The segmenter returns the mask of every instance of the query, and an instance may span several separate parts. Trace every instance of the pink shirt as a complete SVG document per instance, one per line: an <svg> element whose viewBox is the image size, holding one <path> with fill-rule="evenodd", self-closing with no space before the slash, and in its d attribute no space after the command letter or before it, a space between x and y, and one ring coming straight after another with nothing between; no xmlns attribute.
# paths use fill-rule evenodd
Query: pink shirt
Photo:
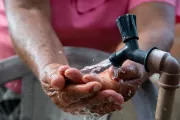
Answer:
<svg viewBox="0 0 180 120"><path fill-rule="evenodd" d="M75 46L88 47L108 51L115 47L121 40L120 34L116 26L115 21L118 16L125 14L131 9L144 2L155 1L159 1L168 3L174 6L176 5L177 0L51 0L52 24L57 34L61 41L64 46ZM0 0L0 59L6 58L15 54L14 50L13 50L12 46L8 32L8 26L7 21L5 15L3 0ZM17 92L20 92L20 82L15 81L5 85Z"/></svg>

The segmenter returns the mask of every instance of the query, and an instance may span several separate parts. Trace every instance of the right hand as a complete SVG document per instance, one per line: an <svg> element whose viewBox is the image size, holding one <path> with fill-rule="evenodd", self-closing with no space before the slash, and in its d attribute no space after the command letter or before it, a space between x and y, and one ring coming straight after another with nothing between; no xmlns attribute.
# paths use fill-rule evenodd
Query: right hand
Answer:
<svg viewBox="0 0 180 120"><path fill-rule="evenodd" d="M112 90L106 90L100 91L102 87L102 86L98 81L94 81L86 83L82 80L83 76L79 70L75 68L70 67L66 65L54 64L48 64L44 69L40 77L41 84L45 92L57 106L63 110L63 111L68 112L72 114L77 114L75 113L82 114L88 114L83 109L85 108L91 112L96 113L100 115L104 115L105 114L116 110L120 110L122 109L121 105L123 104L123 97L119 94L116 92Z"/></svg>

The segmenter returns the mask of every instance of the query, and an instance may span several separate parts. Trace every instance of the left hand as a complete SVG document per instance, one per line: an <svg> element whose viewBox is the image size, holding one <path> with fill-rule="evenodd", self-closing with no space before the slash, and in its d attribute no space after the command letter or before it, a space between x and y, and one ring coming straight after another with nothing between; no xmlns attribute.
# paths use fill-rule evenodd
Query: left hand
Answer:
<svg viewBox="0 0 180 120"><path fill-rule="evenodd" d="M127 83L132 84L136 86L140 86L143 83L150 77L151 73L147 73L143 65L140 64L132 61L130 60L128 60L124 62L122 66L120 71L118 73L118 77L116 78L121 79Z"/></svg>
<svg viewBox="0 0 180 120"><path fill-rule="evenodd" d="M118 71L118 75L115 79L113 76L114 76L114 72L113 71L115 70L114 67L111 67L103 72L97 75L97 76L89 74L84 76L83 79L86 83L92 81L98 81L100 82L102 86L102 90L110 89L114 90L119 93L124 97L124 101L128 101L129 99L133 97L136 92L136 91L141 84L151 75L149 74L145 71L144 66L129 60L126 60Z"/></svg>

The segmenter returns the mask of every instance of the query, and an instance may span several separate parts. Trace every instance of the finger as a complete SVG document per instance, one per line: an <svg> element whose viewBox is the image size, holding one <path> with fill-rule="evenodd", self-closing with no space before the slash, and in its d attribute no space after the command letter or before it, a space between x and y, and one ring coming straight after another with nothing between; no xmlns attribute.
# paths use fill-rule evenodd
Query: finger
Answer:
<svg viewBox="0 0 180 120"><path fill-rule="evenodd" d="M64 87L65 83L64 77L60 74L58 72L59 67L60 69L60 65L55 65L51 67L48 67L46 70L46 77L43 82L50 85L50 87L52 87L54 89L60 90Z"/></svg>
<svg viewBox="0 0 180 120"><path fill-rule="evenodd" d="M123 97L125 102L127 101L135 95L137 88L138 87L128 83L121 83L120 92Z"/></svg>
<svg viewBox="0 0 180 120"><path fill-rule="evenodd" d="M62 90L63 89L65 85L65 81L64 77L60 74L56 74L52 75L50 79L50 83L51 87L57 90Z"/></svg>
<svg viewBox="0 0 180 120"><path fill-rule="evenodd" d="M144 79L140 77L141 78L139 78L132 80L127 80L126 83L139 87L144 81Z"/></svg>
<svg viewBox="0 0 180 120"><path fill-rule="evenodd" d="M124 82L122 81L118 83L117 81L102 79L96 76L88 74L89 75L86 75L84 76L86 80L83 81L89 82L94 80L95 81L99 81L97 82L101 83L102 86L102 90L110 89L122 94L123 98L124 96L125 101L129 100L136 92L137 88L137 82L140 83L136 80Z"/></svg>
<svg viewBox="0 0 180 120"><path fill-rule="evenodd" d="M129 80L137 78L141 76L141 75L140 71L136 65L128 63L128 62L125 63L121 66L123 67L117 68L116 68L112 66L109 68L109 74L110 78L112 78L114 80L118 81L122 79L123 80ZM119 73L116 73L117 72Z"/></svg>
<svg viewBox="0 0 180 120"><path fill-rule="evenodd" d="M86 104L86 107L91 107L93 105L97 105L108 102L113 102L115 104L120 105L124 103L124 99L121 94L118 94L118 93L114 91L109 89L110 90L104 90L97 93L96 95L89 98L85 98L87 99L83 101L85 102L81 104Z"/></svg>
<svg viewBox="0 0 180 120"><path fill-rule="evenodd" d="M61 66L58 70L58 73L64 75L66 74L64 74L67 69L70 68L68 65L63 65L65 66Z"/></svg>
<svg viewBox="0 0 180 120"><path fill-rule="evenodd" d="M82 80L83 75L81 73L78 69L74 68L68 68L67 70L66 68L65 75L66 77L74 83L84 83Z"/></svg>
<svg viewBox="0 0 180 120"><path fill-rule="evenodd" d="M88 74L83 77L83 81L86 83L94 81L96 81L100 83L101 83L102 87L103 90L107 89L111 89L116 91L119 92L120 83L117 82L112 80L111 79L108 75L108 77L101 77L96 75Z"/></svg>
<svg viewBox="0 0 180 120"><path fill-rule="evenodd" d="M87 74L83 76L82 80L86 83L94 81L100 82L101 84L101 81L99 77L97 76L99 75L93 74Z"/></svg>
<svg viewBox="0 0 180 120"><path fill-rule="evenodd" d="M97 82L88 82L90 83L83 84L73 85L75 84L71 85L70 85L63 89L63 91L65 94L64 93L63 98L65 101L69 100L67 101L71 101L73 102L78 101L82 98L84 98L93 94L98 91L102 88L101 84Z"/></svg>
<svg viewBox="0 0 180 120"><path fill-rule="evenodd" d="M142 78L138 67L136 65L137 70L132 70L134 69L130 68L126 70L122 70L123 69L125 68L123 68L121 69L119 74L118 77L119 78L115 78L113 77L114 75L114 69L115 69L112 65L109 69L109 76L113 79L120 82L121 83L126 82L128 84L136 86L139 86L142 82L141 78ZM124 65L131 66L129 62L125 62ZM124 86L123 84L122 86ZM126 71L126 74L125 72Z"/></svg>
<svg viewBox="0 0 180 120"><path fill-rule="evenodd" d="M132 63L134 62L126 61L127 62L123 63L122 67L118 69L119 73L118 71L118 78L125 80L129 80L137 78L141 76L139 66L138 68L137 64Z"/></svg>
<svg viewBox="0 0 180 120"><path fill-rule="evenodd" d="M122 79L129 82L131 80L133 80L132 83L137 83L135 81L137 80L135 79L140 79L142 75L141 73L142 69L141 71L140 68L138 66L131 62L131 65L130 62L125 62L122 67L118 69L118 78L114 78L114 69L117 69L112 66L109 68L109 74L110 78L118 80L122 80Z"/></svg>

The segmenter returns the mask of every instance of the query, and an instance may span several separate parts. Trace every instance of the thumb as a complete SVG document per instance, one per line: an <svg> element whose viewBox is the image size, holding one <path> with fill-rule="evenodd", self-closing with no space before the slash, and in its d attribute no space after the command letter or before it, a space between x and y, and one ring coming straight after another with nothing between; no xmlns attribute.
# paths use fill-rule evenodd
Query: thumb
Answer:
<svg viewBox="0 0 180 120"><path fill-rule="evenodd" d="M109 68L109 74L112 78L117 79L129 80L133 79L138 78L141 76L140 71L138 65L135 64L135 63L128 61L126 62L124 62L122 66L118 68L112 67Z"/></svg>
<svg viewBox="0 0 180 120"><path fill-rule="evenodd" d="M119 77L122 79L127 80L136 79L134 78L139 78L141 76L140 71L138 64L135 63L130 61L127 61L124 63L123 64L119 71L118 76Z"/></svg>
<svg viewBox="0 0 180 120"><path fill-rule="evenodd" d="M47 65L44 69L43 72L44 70L44 75L42 81L43 82L49 85L53 88L58 90L62 90L64 88L65 84L65 80L64 76L59 73L58 70L62 65L58 64L49 64L51 65Z"/></svg>
<svg viewBox="0 0 180 120"><path fill-rule="evenodd" d="M50 85L54 88L58 90L62 90L64 88L65 84L65 78L60 74L53 74L52 76L51 74L50 81Z"/></svg>

